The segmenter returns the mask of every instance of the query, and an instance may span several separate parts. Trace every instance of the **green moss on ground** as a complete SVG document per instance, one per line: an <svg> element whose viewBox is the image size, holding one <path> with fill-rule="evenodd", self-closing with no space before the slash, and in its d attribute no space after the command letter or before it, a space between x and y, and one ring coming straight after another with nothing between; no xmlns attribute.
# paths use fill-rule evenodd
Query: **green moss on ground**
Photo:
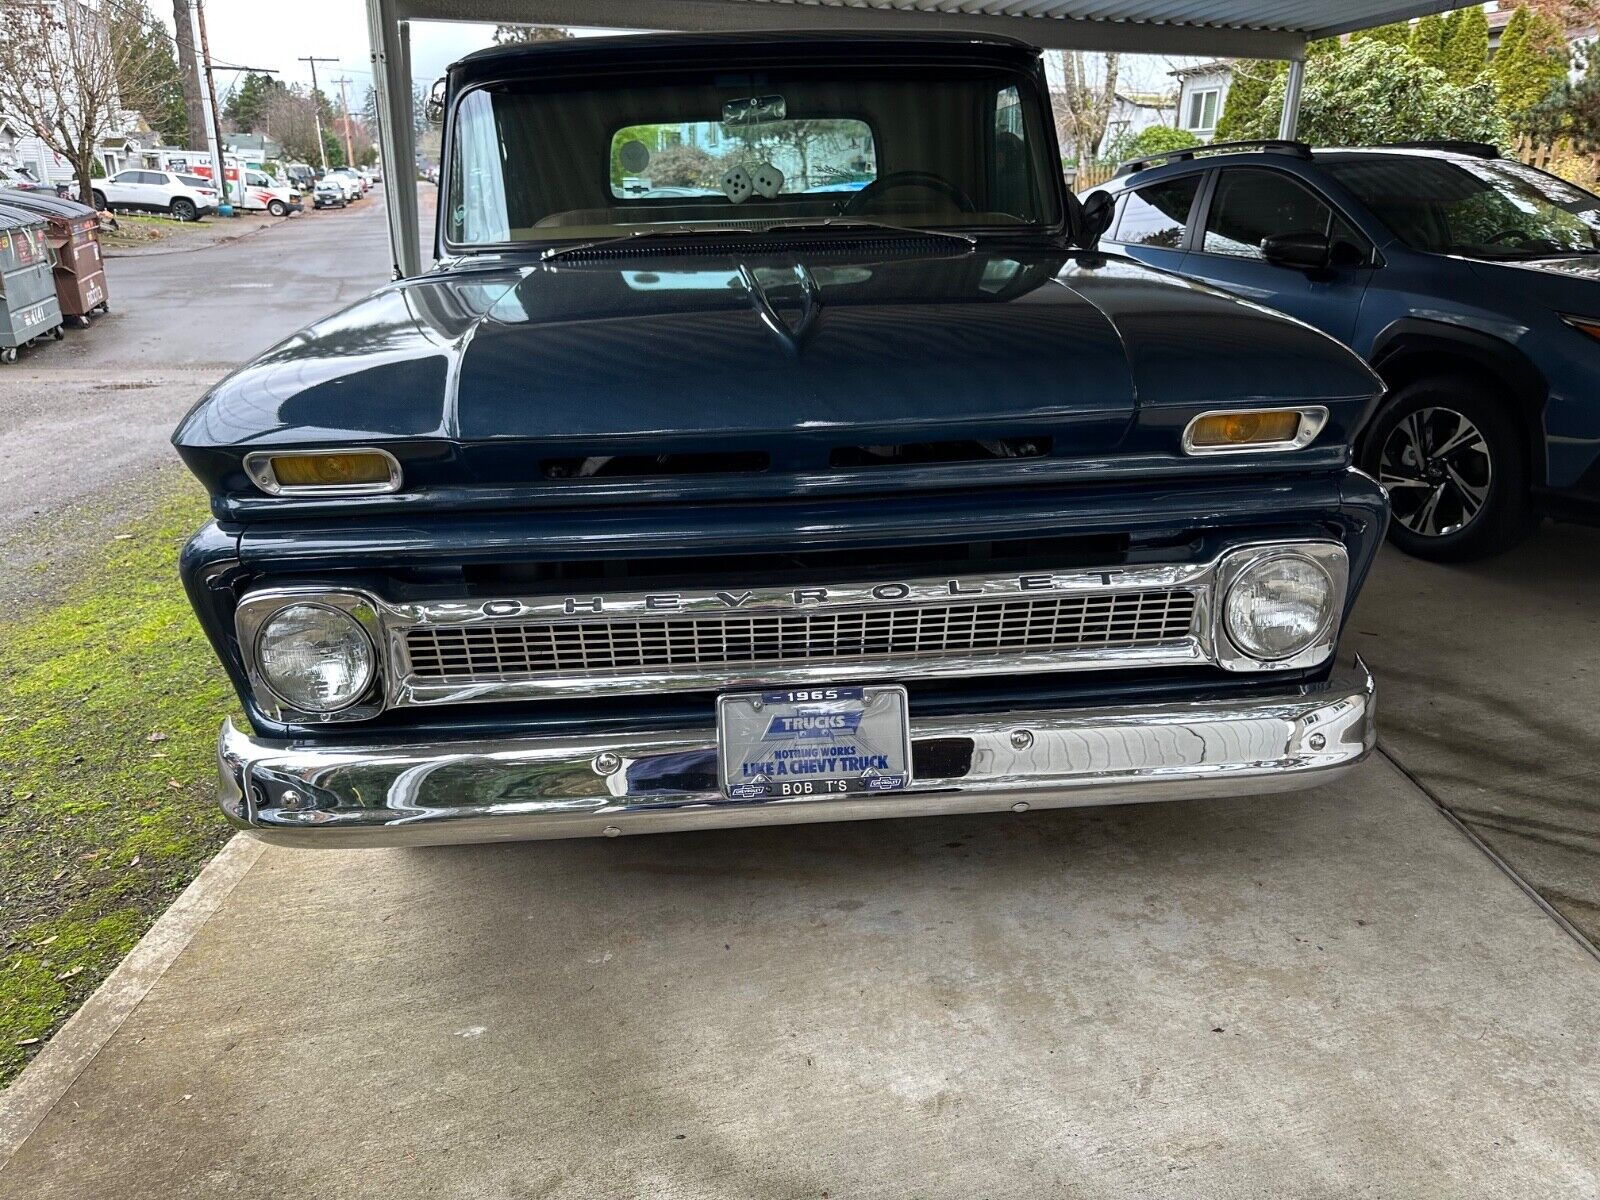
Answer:
<svg viewBox="0 0 1600 1200"><path fill-rule="evenodd" d="M228 828L214 807L214 738L234 698L177 581L176 560L182 543L207 518L204 495L186 478L181 491L167 496L104 547L89 551L86 562L59 602L0 623L0 1086L5 1086L112 969L227 838Z"/></svg>

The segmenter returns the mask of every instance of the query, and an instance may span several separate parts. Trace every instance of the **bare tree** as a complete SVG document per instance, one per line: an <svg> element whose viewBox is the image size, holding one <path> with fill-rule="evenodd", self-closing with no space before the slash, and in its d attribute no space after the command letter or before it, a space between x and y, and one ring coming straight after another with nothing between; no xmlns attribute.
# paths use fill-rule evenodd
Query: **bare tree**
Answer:
<svg viewBox="0 0 1600 1200"><path fill-rule="evenodd" d="M152 69L141 47L111 36L112 19L118 14L110 0L8 0L0 24L0 110L9 113L73 166L82 198L91 196L95 145L115 130L122 115L120 84L134 89L151 84L142 74Z"/></svg>
<svg viewBox="0 0 1600 1200"><path fill-rule="evenodd" d="M1104 135L1115 99L1121 55L1110 53L1103 55L1103 70L1096 72L1093 60L1098 56L1082 51L1061 52L1062 77L1060 89L1052 94L1058 139L1063 146L1071 145L1081 161L1094 155Z"/></svg>

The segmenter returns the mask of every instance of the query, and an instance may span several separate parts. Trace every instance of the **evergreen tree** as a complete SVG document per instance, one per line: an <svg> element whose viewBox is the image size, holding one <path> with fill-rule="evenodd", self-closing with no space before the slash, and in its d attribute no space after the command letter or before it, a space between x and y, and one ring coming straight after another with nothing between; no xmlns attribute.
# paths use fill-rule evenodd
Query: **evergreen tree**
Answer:
<svg viewBox="0 0 1600 1200"><path fill-rule="evenodd" d="M1489 31L1485 10L1475 6L1460 10L1452 24L1443 48L1443 61L1441 66L1450 82L1458 86L1467 86L1488 68Z"/></svg>
<svg viewBox="0 0 1600 1200"><path fill-rule="evenodd" d="M160 134L164 142L181 145L186 135L186 120L182 85L171 39L144 0L133 0L112 12L110 35L121 49L116 59L119 97L123 106L142 114L148 124Z"/></svg>
<svg viewBox="0 0 1600 1200"><path fill-rule="evenodd" d="M1508 132L1491 83L1483 78L1464 88L1451 84L1441 71L1420 62L1407 49L1370 39L1353 44L1340 54L1323 56L1309 61L1302 96L1299 127L1303 139L1323 146L1366 145L1418 139L1460 139L1503 144ZM1281 78L1274 82L1254 121L1239 128L1238 137L1274 137L1285 86Z"/></svg>
<svg viewBox="0 0 1600 1200"><path fill-rule="evenodd" d="M1558 89L1567 77L1568 53L1560 21L1546 14L1519 7L1512 16L1490 69L1501 103L1515 126L1526 127L1532 113Z"/></svg>
<svg viewBox="0 0 1600 1200"><path fill-rule="evenodd" d="M1420 19L1412 28L1408 48L1412 55L1427 65L1442 69L1444 62L1444 39L1447 23L1437 14L1430 14Z"/></svg>
<svg viewBox="0 0 1600 1200"><path fill-rule="evenodd" d="M1263 124L1262 108L1275 82L1286 70L1286 64L1277 60L1240 59L1235 62L1222 113L1215 131L1216 141L1227 141L1249 136L1260 136L1253 132ZM1278 119L1275 111L1270 121L1275 129Z"/></svg>
<svg viewBox="0 0 1600 1200"><path fill-rule="evenodd" d="M251 72L246 74L238 86L234 88L223 106L224 123L239 132L259 132L262 128L271 94L284 86L267 75Z"/></svg>
<svg viewBox="0 0 1600 1200"><path fill-rule="evenodd" d="M1351 39L1352 43L1366 41L1375 41L1403 48L1408 46L1411 35L1411 29L1408 23L1403 21L1352 32Z"/></svg>

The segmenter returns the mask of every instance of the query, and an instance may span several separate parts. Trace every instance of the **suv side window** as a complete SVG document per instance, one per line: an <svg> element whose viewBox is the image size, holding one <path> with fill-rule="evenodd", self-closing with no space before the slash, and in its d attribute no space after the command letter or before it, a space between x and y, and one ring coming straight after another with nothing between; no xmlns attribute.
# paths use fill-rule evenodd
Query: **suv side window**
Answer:
<svg viewBox="0 0 1600 1200"><path fill-rule="evenodd" d="M136 176L135 182L146 184L162 185L169 183L169 177L164 173L152 171L135 172Z"/></svg>
<svg viewBox="0 0 1600 1200"><path fill-rule="evenodd" d="M1195 174L1127 191L1112 240L1124 244L1176 249L1182 248L1191 212L1202 176Z"/></svg>
<svg viewBox="0 0 1600 1200"><path fill-rule="evenodd" d="M1206 218L1202 249L1208 253L1261 260L1261 243L1266 237L1298 233L1325 233L1335 245L1343 247L1339 258L1350 262L1368 255L1366 240L1327 204L1302 184L1279 171L1245 168L1225 168L1220 172Z"/></svg>

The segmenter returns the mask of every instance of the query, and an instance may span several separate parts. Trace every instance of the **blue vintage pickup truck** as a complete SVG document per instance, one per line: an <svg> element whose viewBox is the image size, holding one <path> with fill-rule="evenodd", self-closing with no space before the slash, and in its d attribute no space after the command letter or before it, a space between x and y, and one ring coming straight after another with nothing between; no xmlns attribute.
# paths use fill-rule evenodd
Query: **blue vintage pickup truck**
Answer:
<svg viewBox="0 0 1600 1200"><path fill-rule="evenodd" d="M583 39L485 51L454 65L447 81L436 265L308 328L218 383L180 424L174 444L212 494L214 517L182 555L183 583L249 717L220 734L221 802L230 819L268 839L306 846L359 846L603 835L735 825L975 812L1279 791L1321 783L1357 763L1373 745L1373 685L1363 665L1335 658L1341 628L1386 530L1385 495L1351 464L1351 440L1381 390L1360 359L1310 327L1095 248L1104 218L1065 191L1039 53L997 38L724 35Z"/></svg>

